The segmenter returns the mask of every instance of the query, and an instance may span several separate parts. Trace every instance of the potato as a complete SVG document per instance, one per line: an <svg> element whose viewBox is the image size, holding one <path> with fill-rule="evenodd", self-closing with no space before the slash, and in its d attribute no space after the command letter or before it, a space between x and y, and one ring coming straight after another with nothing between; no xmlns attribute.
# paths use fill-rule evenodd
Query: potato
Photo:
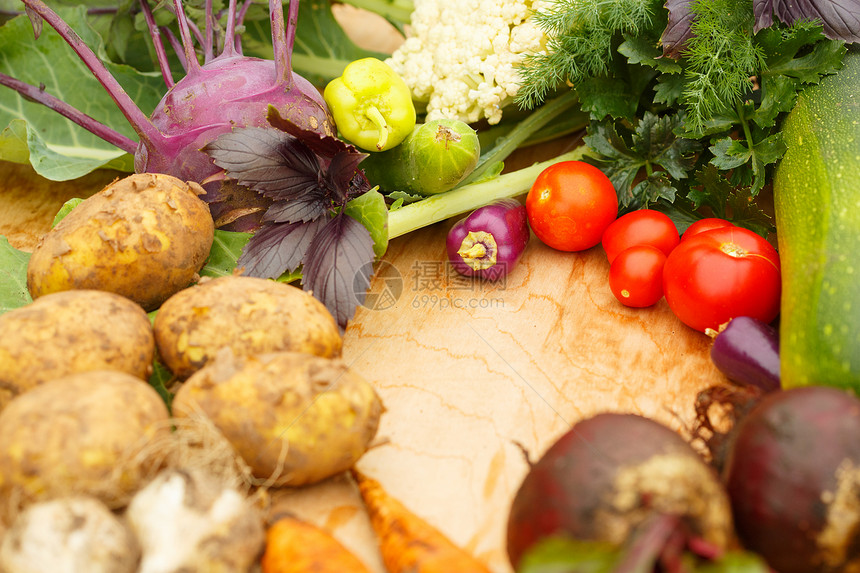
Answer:
<svg viewBox="0 0 860 573"><path fill-rule="evenodd" d="M74 289L96 289L117 293L137 302L148 311L156 308L171 295L192 283L208 257L214 238L214 224L207 205L197 196L204 191L196 183L185 183L171 176L159 174L136 174L116 181L82 202L45 235L32 253L27 270L27 286L34 299L49 293Z"/></svg>
<svg viewBox="0 0 860 573"><path fill-rule="evenodd" d="M321 302L297 287L266 279L243 276L230 276L203 281L199 284L175 294L163 304L154 321L154 330L158 352L165 365L180 379L185 379L206 363L223 347L230 347L234 354L243 356L278 351L300 351L324 357L340 356L342 348L342 337L334 318Z"/></svg>
<svg viewBox="0 0 860 573"><path fill-rule="evenodd" d="M0 500L8 505L2 509L11 514L35 501L67 495L81 494L96 497L112 508L122 507L128 500L161 465L161 453L146 444L156 440L164 441L169 434L169 415L165 403L152 386L134 376L116 371L95 371L75 374L45 383L12 400L0 415Z"/></svg>
<svg viewBox="0 0 860 573"><path fill-rule="evenodd" d="M155 352L155 342L150 320L139 305L117 294L92 290L79 290L54 293L42 297L27 305L0 315L0 411L14 397L42 383L70 374L94 370L117 370L145 379L151 371Z"/></svg>
<svg viewBox="0 0 860 573"><path fill-rule="evenodd" d="M173 399L173 411L176 418L204 416L211 420L251 468L254 476L270 480L275 485L297 486L316 482L348 469L361 457L376 434L383 406L373 386L345 365L344 361L295 352L280 352L250 357L235 357L228 348L183 383Z"/></svg>

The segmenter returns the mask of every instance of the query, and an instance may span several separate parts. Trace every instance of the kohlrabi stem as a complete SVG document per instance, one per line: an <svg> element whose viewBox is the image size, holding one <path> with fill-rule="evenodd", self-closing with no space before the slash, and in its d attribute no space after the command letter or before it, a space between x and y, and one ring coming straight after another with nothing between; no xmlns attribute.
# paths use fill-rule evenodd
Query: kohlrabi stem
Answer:
<svg viewBox="0 0 860 573"><path fill-rule="evenodd" d="M572 150L548 160L514 171L499 176L493 179L460 186L452 190L404 206L389 212L388 219L388 228L389 238L394 238L421 228L476 209L498 199L518 196L528 192L536 178L543 170L553 164L563 161L580 159L588 148L584 144Z"/></svg>
<svg viewBox="0 0 860 573"><path fill-rule="evenodd" d="M292 63L291 59L295 41L296 27L298 18L299 0L290 0L286 23L284 17L283 8L281 0L269 0L269 6L272 34L272 40L276 73L276 82L284 88L290 88L292 81Z"/></svg>
<svg viewBox="0 0 860 573"><path fill-rule="evenodd" d="M179 27L183 50L186 62L186 69L189 75L201 69L194 49L194 45L189 26L189 22L185 13L181 0L174 0L175 13Z"/></svg>
<svg viewBox="0 0 860 573"><path fill-rule="evenodd" d="M506 158L532 135L563 113L572 109L578 101L575 90L566 90L563 94L545 103L517 124L515 128L506 135L497 139L494 146L489 150L482 154L477 165L470 175L466 177L461 184L467 184L478 180L490 169L496 164ZM584 117L583 128L587 122Z"/></svg>
<svg viewBox="0 0 860 573"><path fill-rule="evenodd" d="M222 55L229 57L236 54L236 47L235 43L236 11L237 11L236 0L229 0L228 13L226 26L226 30Z"/></svg>
<svg viewBox="0 0 860 573"><path fill-rule="evenodd" d="M182 67L187 73L188 67L182 44L170 28L166 28L164 32Z"/></svg>
<svg viewBox="0 0 860 573"><path fill-rule="evenodd" d="M104 64L74 30L41 0L24 0L25 5L35 12L51 25L73 50L102 85L142 140L149 141L155 141L163 137L109 71Z"/></svg>
<svg viewBox="0 0 860 573"><path fill-rule="evenodd" d="M174 82L165 49L162 41L160 28L157 25L147 0L140 0L140 4L154 47L161 72L167 88L171 88L174 84Z"/></svg>
<svg viewBox="0 0 860 573"><path fill-rule="evenodd" d="M215 35L214 31L215 25L215 17L213 11L212 0L206 0L204 9L206 26L205 32L204 53L204 63L209 62L214 57L215 51Z"/></svg>
<svg viewBox="0 0 860 573"><path fill-rule="evenodd" d="M15 90L25 98L50 108L88 131L128 153L134 154L138 145L135 141L110 128L39 88L20 81L5 74L0 73L0 84Z"/></svg>

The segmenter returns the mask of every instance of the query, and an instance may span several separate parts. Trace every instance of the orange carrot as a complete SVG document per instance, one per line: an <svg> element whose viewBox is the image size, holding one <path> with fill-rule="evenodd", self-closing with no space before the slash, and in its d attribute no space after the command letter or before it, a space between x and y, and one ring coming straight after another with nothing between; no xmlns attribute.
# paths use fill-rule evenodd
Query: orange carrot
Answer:
<svg viewBox="0 0 860 573"><path fill-rule="evenodd" d="M369 515L372 527L378 539L383 562L389 573L490 573L488 567L450 540L444 534L410 511L398 500L390 496L377 481L363 475L354 469L352 472Z"/></svg>
<svg viewBox="0 0 860 573"><path fill-rule="evenodd" d="M369 573L369 569L364 564L329 533L323 529L290 515L280 516L267 530L265 550L261 560L261 573Z"/></svg>

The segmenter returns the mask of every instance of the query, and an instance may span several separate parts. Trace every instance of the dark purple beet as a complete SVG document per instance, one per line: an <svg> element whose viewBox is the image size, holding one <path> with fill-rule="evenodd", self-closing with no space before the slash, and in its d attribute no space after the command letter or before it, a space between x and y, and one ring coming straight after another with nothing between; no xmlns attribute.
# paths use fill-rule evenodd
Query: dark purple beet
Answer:
<svg viewBox="0 0 860 573"><path fill-rule="evenodd" d="M737 383L756 386L767 392L780 389L780 364L778 331L767 323L752 317L740 316L733 319L715 336L710 353L711 358L716 367L731 380Z"/></svg>
<svg viewBox="0 0 860 573"><path fill-rule="evenodd" d="M827 573L858 570L860 563L860 400L843 390L827 387L811 386L769 393L763 397L738 425L726 467L725 476L739 538L748 549L760 554L772 568L782 573Z"/></svg>
<svg viewBox="0 0 860 573"><path fill-rule="evenodd" d="M633 414L603 413L579 422L557 440L531 468L514 497L507 524L507 551L512 565L516 568L524 554L538 542L552 536L567 536L579 540L608 542L619 546L626 543L656 517L665 516L675 517L686 539L696 539L723 550L734 542L729 500L716 473L680 435L656 421Z"/></svg>
<svg viewBox="0 0 860 573"><path fill-rule="evenodd" d="M468 216L454 224L447 236L447 250L449 261L455 270L464 276L477 276L491 280L497 280L507 275L515 266L525 249L530 237L525 206L513 199L500 199L474 211Z"/></svg>

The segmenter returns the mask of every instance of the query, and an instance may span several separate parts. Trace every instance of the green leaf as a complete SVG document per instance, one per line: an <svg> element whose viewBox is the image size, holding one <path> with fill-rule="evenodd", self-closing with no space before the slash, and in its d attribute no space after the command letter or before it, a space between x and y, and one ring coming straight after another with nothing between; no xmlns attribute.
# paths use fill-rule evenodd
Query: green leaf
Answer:
<svg viewBox="0 0 860 573"><path fill-rule="evenodd" d="M424 196L401 191L393 191L388 193L387 198L393 202L389 208L392 211L409 204L419 202L427 198Z"/></svg>
<svg viewBox="0 0 860 573"><path fill-rule="evenodd" d="M217 277L232 275L236 267L239 256L252 235L251 233L235 232L216 229L213 244L207 262L199 272L200 276Z"/></svg>
<svg viewBox="0 0 860 573"><path fill-rule="evenodd" d="M683 121L683 115L668 115L660 116L646 111L629 136L630 144L616 131L616 126L608 121L591 125L583 141L597 154L593 161L609 177L616 189L622 208L649 204L661 198L673 201L677 190L666 174L677 180L686 178L695 163L696 153L700 147L699 142L674 135ZM641 181L636 182L644 169L645 174Z"/></svg>
<svg viewBox="0 0 860 573"><path fill-rule="evenodd" d="M671 75L662 75L658 77L658 80L654 88L655 93L653 102L668 105L675 105L681 97L686 87L686 78L682 75L676 73Z"/></svg>
<svg viewBox="0 0 860 573"><path fill-rule="evenodd" d="M5 236L0 235L0 314L29 304L32 300L26 284L27 267L31 254L15 249Z"/></svg>
<svg viewBox="0 0 860 573"><path fill-rule="evenodd" d="M77 206L85 200L81 198L73 198L66 201L61 207L55 216L52 223L51 227L54 227Z"/></svg>
<svg viewBox="0 0 860 573"><path fill-rule="evenodd" d="M25 16L18 16L0 27L0 71L32 85L43 85L46 91L99 121L135 140L137 136L115 104L89 70L51 27L45 25L39 40L35 39L29 19ZM71 122L45 106L25 100L11 89L0 88L0 126L9 126L0 144L0 159L21 162L23 158L21 143L24 131L19 120L26 120L26 143L29 150L29 160L37 172L49 179L60 180L72 179L100 167L129 169L131 165L125 153ZM157 104L165 90L160 74L142 74L129 67L106 62L110 71L145 113L149 113ZM58 8L59 14L97 53L104 53L102 38L88 25L85 6L74 8Z"/></svg>
<svg viewBox="0 0 860 573"><path fill-rule="evenodd" d="M673 74L679 74L682 70L681 64L677 61L671 58L667 58L663 57L663 51L653 39L647 36L637 36L625 34L624 41L618 46L618 52L626 56L629 64L641 64L656 69L662 73Z"/></svg>
<svg viewBox="0 0 860 573"><path fill-rule="evenodd" d="M648 207L660 199L664 199L670 202L674 202L677 191L676 188L672 185L669 178L663 172L657 172L647 177L633 188L631 193L637 205Z"/></svg>
<svg viewBox="0 0 860 573"><path fill-rule="evenodd" d="M159 394L169 409L171 408L174 395L169 388L174 379L173 375L166 366L156 359L153 362L153 371L149 378L148 382Z"/></svg>
<svg viewBox="0 0 860 573"><path fill-rule="evenodd" d="M3 160L15 163L24 164L28 162L30 154L28 147L28 135L27 122L23 120L12 120L7 127L0 131L0 156Z"/></svg>
<svg viewBox="0 0 860 573"><path fill-rule="evenodd" d="M375 188L348 202L344 209L345 214L361 222L370 232L373 243L373 251L377 258L382 256L386 252L388 244L388 209L386 205L385 197Z"/></svg>

